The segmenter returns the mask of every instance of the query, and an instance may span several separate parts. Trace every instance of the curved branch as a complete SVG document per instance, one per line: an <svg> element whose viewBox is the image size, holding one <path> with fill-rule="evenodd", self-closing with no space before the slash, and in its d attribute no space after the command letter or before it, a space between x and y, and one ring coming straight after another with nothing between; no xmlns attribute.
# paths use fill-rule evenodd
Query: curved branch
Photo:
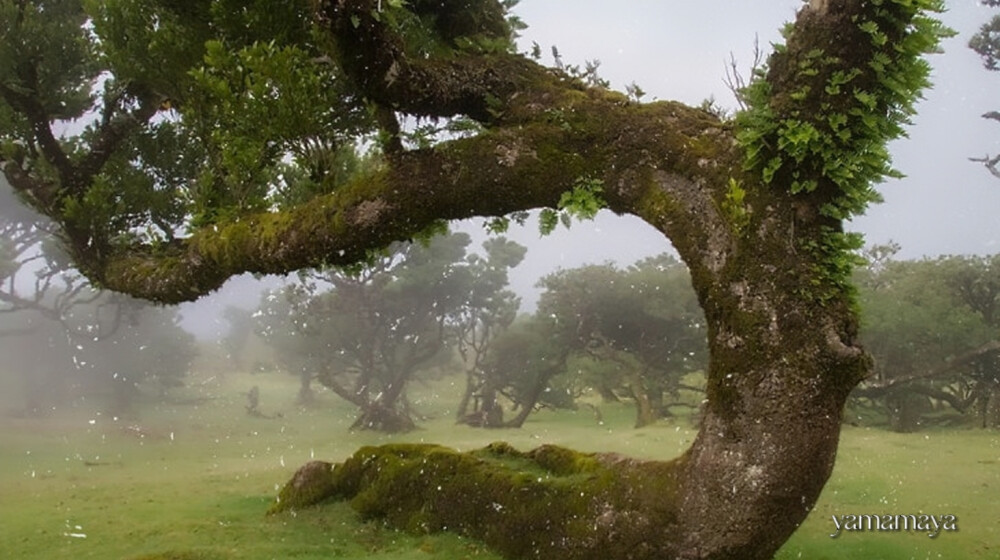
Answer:
<svg viewBox="0 0 1000 560"><path fill-rule="evenodd" d="M33 96L0 83L0 95L9 105L22 113L30 123L33 134L47 161L54 166L63 182L68 183L74 174L73 166L68 156L52 132L49 116L41 102ZM25 71L28 75L21 78L27 83L26 91L37 91L37 80L34 75L34 66L26 66Z"/></svg>
<svg viewBox="0 0 1000 560"><path fill-rule="evenodd" d="M970 161L978 163L983 163L989 172L996 177L1000 179L1000 168L997 167L1000 165L1000 154L992 157L988 155L981 158L969 158Z"/></svg>
<svg viewBox="0 0 1000 560"><path fill-rule="evenodd" d="M83 243L75 243L75 256L85 273L104 287L167 303L191 300L218 287L230 276L244 272L281 273L324 265L350 264L363 259L368 251L412 236L440 221L480 216L500 216L519 210L558 206L560 198L579 178L594 177L604 182L604 197L612 211L636 213L666 233L695 272L716 274L731 248L730 229L718 209L725 177L736 173L740 162L729 135L712 115L677 104L663 103L648 106L622 105L597 95L561 110L572 120L539 123L496 131L398 155L386 168L289 211L259 214L212 226L162 249L139 245L122 249L105 259Z"/></svg>

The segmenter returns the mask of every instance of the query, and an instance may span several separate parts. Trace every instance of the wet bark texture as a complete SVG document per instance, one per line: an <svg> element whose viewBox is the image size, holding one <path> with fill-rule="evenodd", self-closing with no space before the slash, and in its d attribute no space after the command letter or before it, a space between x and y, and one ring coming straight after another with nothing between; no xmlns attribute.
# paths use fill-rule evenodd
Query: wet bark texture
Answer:
<svg viewBox="0 0 1000 560"><path fill-rule="evenodd" d="M508 93L507 111L488 119L497 131L430 152L409 153L398 162L406 177L445 178L437 190L460 202L462 216L470 210L496 214L519 207L554 204L553 196L580 175L600 177L611 209L637 214L669 236L692 271L693 282L710 324L709 404L697 441L683 457L670 462L598 461L611 479L635 481L626 473L635 468L655 472L660 486L593 490L605 474L574 474L573 492L565 495L542 484L532 474L537 465L515 462L477 486L477 477L463 469L494 468L489 458L428 450L368 449L333 470L351 474L334 495L349 500L366 516L385 518L397 526L424 532L450 528L481 538L511 558L769 558L805 518L831 472L837 448L841 411L848 392L867 373L868 359L856 345L856 321L846 297L820 303L800 287L814 276L815 261L801 250L801 236L816 235L827 222L803 200L793 200L776 189L752 190L747 231L738 231L720 208L729 178L754 183L742 170L742 157L730 130L713 115L672 103L636 105L612 93L588 89L535 69L493 66L483 79L462 82ZM351 1L329 5L331 22L343 21ZM471 195L484 189L501 194L484 209ZM423 205L439 205L436 214L452 217L447 200L422 200ZM376 83L371 96L395 103L400 100ZM373 46L355 45L360 59L378 58ZM457 518L451 516L459 496L473 508ZM421 83L421 69L413 67L414 75L395 83ZM559 107L561 123L545 114ZM572 497L580 490L588 497L581 502ZM634 501L637 493L654 499ZM803 18L820 18L806 9ZM450 68L460 74L461 60ZM554 193L541 185L557 185Z"/></svg>
<svg viewBox="0 0 1000 560"><path fill-rule="evenodd" d="M316 503L316 496L349 499L360 512L415 531L458 530L483 539L511 558L770 558L808 514L830 473L836 452L842 407L850 389L869 372L869 360L856 341L857 319L848 293L827 283L823 260L807 248L841 225L819 210L831 200L830 185L821 183L815 192L794 194L785 168L767 184L744 168L745 156L733 124L705 111L672 102L636 103L617 93L589 86L518 55L473 48L454 50L448 57L413 56L374 0L320 0L317 18L337 47L331 54L372 106L419 117L467 116L481 123L483 132L425 149L405 150L391 141L388 164L330 194L288 211L247 216L197 231L169 246L127 245L95 249L89 234L64 223L66 237L83 272L107 287L165 303L189 300L218 288L229 276L245 272L280 273L321 265L351 264L364 258L369 249L412 237L442 219L505 215L518 210L558 206L561 196L584 180L600 182L608 209L639 216L669 237L689 269L709 326L708 403L699 436L686 454L670 462L641 462L608 455L582 455L550 447L523 454L501 446L468 455L427 447L366 448L337 468L312 464L289 484L312 489L307 480L320 479L322 491L299 501L284 492L283 507ZM869 64L855 21L876 8L859 0L814 0L803 7L796 22L796 42L771 60L769 75L776 113L803 91L821 92L824 83L798 71L800 57L828 48L846 71ZM506 32L497 0L410 1L410 8L428 19L444 43L468 36L495 38ZM12 180L16 188L42 203L52 199L54 190ZM85 170L63 161L71 187ZM737 208L732 204L733 184L747 193ZM58 214L59 201L41 205ZM382 411L371 411L372 421L383 422ZM900 9L888 1L880 9Z"/></svg>

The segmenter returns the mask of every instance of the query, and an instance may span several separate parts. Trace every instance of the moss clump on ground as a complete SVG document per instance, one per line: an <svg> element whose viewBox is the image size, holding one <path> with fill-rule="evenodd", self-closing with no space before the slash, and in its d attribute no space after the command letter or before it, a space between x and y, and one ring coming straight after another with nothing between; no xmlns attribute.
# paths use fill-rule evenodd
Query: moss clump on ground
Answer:
<svg viewBox="0 0 1000 560"><path fill-rule="evenodd" d="M276 513L316 504L325 499L334 495L334 480L331 475L334 464L321 461L311 461L296 471L291 480L282 488L274 505L269 509L269 513Z"/></svg>
<svg viewBox="0 0 1000 560"><path fill-rule="evenodd" d="M663 545L676 521L677 461L668 463L638 461L611 454L587 454L549 445L523 453L504 443L495 443L485 448L465 453L436 445L404 444L362 448L344 463L336 465L315 461L303 466L281 491L272 513L316 504L334 498L350 500L350 505L366 519L381 519L398 528L415 533L430 533L448 530L479 539L510 558L559 557L569 559L595 558L657 558L670 554Z"/></svg>

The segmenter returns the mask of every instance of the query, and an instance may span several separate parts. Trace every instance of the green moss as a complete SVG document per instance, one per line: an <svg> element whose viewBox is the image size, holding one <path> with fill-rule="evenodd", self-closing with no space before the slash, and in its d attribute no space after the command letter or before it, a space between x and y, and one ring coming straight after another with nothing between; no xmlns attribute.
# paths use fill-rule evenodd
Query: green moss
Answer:
<svg viewBox="0 0 1000 560"><path fill-rule="evenodd" d="M314 505L334 495L337 487L335 483L337 479L333 473L333 464L320 461L311 461L299 469L280 491L277 500L268 511L269 515L308 506Z"/></svg>
<svg viewBox="0 0 1000 560"><path fill-rule="evenodd" d="M676 521L677 463L641 462L618 456L589 454L549 445L527 452L519 451L502 442L466 454L436 445L399 444L362 448L349 459L333 468L329 477L313 486L302 484L299 472L282 491L281 505L297 499L298 505L334 497L345 498L364 518L382 519L395 527L418 534L450 530L479 539L509 557L607 558L612 557L655 558L665 554L665 531ZM299 488L310 488L305 494L288 491L299 479Z"/></svg>

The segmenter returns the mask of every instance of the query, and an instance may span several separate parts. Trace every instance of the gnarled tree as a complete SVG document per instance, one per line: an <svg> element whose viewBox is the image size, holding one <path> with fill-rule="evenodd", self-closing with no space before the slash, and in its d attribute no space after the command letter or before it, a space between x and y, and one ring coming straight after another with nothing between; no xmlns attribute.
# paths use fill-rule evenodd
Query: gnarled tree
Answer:
<svg viewBox="0 0 1000 560"><path fill-rule="evenodd" d="M509 457L503 464L544 470L553 476L490 475L491 484L470 486L470 471L497 465L492 458L390 447L340 468L332 493L352 497L359 509L417 528L455 527L482 538L510 554L590 558L768 558L803 520L832 470L845 398L871 365L857 341L857 316L848 277L857 240L842 232L841 222L877 198L872 185L890 173L886 142L900 135L929 72L922 55L934 49L945 30L932 18L941 0L812 0L804 5L759 74L742 92L747 108L732 121L676 102L634 103L625 95L588 84L513 52L505 0L332 0L242 3L202 0L180 4L152 1L0 1L0 114L4 174L25 200L60 224L65 243L82 272L100 286L167 303L194 299L241 272L280 273L307 267L354 264L371 250L425 231L441 221L551 207L587 213L597 204L640 217L669 237L688 268L709 328L708 406L699 436L684 456L666 463L639 463L609 456L581 457L548 448L523 456L499 448L486 455ZM342 182L324 163L330 154L358 133L377 133L385 154L381 164ZM399 115L420 119L455 119L464 123L465 136L415 146L400 134ZM53 133L54 122L96 114L87 130L69 141ZM447 496L461 496L461 505L498 512L450 523ZM290 207L274 204L273 194L297 185L314 195ZM651 501L629 490L629 484L659 484L660 495ZM388 489L404 490L407 499L391 504L377 502ZM291 160L310 173L277 172ZM426 467L438 476L417 476Z"/></svg>

